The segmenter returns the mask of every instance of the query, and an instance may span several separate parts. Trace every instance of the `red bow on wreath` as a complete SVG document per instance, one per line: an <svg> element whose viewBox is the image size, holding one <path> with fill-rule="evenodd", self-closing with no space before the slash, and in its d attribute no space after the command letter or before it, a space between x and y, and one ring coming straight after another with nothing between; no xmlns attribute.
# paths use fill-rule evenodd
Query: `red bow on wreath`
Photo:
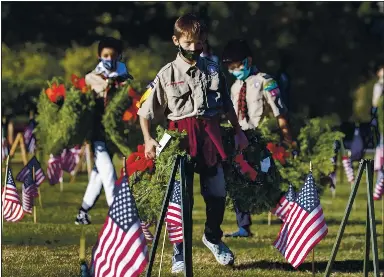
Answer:
<svg viewBox="0 0 384 277"><path fill-rule="evenodd" d="M247 161L244 160L243 154L238 154L237 156L236 154L235 161L238 165L239 163L241 173L245 174L243 175L248 175L249 178L253 181L255 181L257 176L257 172L249 165Z"/></svg>
<svg viewBox="0 0 384 277"><path fill-rule="evenodd" d="M88 86L86 85L85 78L81 78L77 76L74 74L71 75L71 80L74 87L80 90L82 93L86 93L88 90Z"/></svg>
<svg viewBox="0 0 384 277"><path fill-rule="evenodd" d="M126 167L126 171L128 175L129 176L130 176L137 171L142 172L148 169L148 170L152 170L154 166L154 162L152 160L148 160L145 158L144 149L144 145L139 145L138 148L138 152L135 152L130 155L127 160Z"/></svg>
<svg viewBox="0 0 384 277"><path fill-rule="evenodd" d="M64 85L62 84L58 85L55 81L55 83L53 83L51 87L47 88L45 92L49 99L52 103L56 103L59 97L65 98L65 93L66 93Z"/></svg>
<svg viewBox="0 0 384 277"><path fill-rule="evenodd" d="M272 153L272 157L274 160L278 160L282 165L285 165L286 161L285 159L289 157L290 155L289 153L285 151L285 148L281 146L277 146L276 144L272 143L268 143L267 145L267 149Z"/></svg>

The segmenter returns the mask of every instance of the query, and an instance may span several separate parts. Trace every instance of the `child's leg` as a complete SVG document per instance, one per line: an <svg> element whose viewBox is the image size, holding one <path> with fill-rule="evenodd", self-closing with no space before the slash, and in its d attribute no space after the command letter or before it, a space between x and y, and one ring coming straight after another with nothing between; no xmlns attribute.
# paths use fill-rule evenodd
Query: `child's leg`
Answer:
<svg viewBox="0 0 384 277"><path fill-rule="evenodd" d="M100 194L102 187L102 183L101 178L97 171L95 165L91 173L89 182L85 193L83 198L82 209L86 212L90 209L92 208Z"/></svg>
<svg viewBox="0 0 384 277"><path fill-rule="evenodd" d="M115 184L116 179L117 179L115 170L110 156L107 150L105 142L99 141L94 142L95 160L95 164L100 176L103 185L107 200L108 206L111 206L113 202L113 192Z"/></svg>
<svg viewBox="0 0 384 277"><path fill-rule="evenodd" d="M226 193L224 175L222 166L218 164L217 169L217 174L214 176L208 176L202 173L200 177L201 188L201 192L204 198L206 205L206 213L207 219L205 225L205 229L204 233L208 241L217 245L221 240L223 233L221 229L221 225L223 221L224 214L225 208L225 203Z"/></svg>
<svg viewBox="0 0 384 277"><path fill-rule="evenodd" d="M225 210L226 188L223 169L220 163L217 167L217 172L215 176L208 176L201 173L201 180L202 192L206 205L206 215L207 217L203 239L203 243L207 246L215 257L218 263L222 265L229 265L234 263L234 256L230 249L221 240L223 234L221 227L223 220Z"/></svg>

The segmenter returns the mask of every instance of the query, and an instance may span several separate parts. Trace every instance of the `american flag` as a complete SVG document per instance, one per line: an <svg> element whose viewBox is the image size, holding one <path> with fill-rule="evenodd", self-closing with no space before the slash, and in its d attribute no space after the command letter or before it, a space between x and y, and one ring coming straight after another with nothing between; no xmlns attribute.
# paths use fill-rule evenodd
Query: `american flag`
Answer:
<svg viewBox="0 0 384 277"><path fill-rule="evenodd" d="M348 182L352 184L354 181L354 174L352 166L352 163L350 158L346 156L343 156L342 158L342 162L345 172L347 176Z"/></svg>
<svg viewBox="0 0 384 277"><path fill-rule="evenodd" d="M49 159L48 161L48 165L47 172L48 178L50 185L54 185L62 181L63 175L61 160L61 156L56 156L56 157L51 154Z"/></svg>
<svg viewBox="0 0 384 277"><path fill-rule="evenodd" d="M34 153L36 148L36 139L34 134L33 133L34 127L35 129L36 124L34 120L31 120L26 128L25 127L24 134L24 142L27 148L29 153Z"/></svg>
<svg viewBox="0 0 384 277"><path fill-rule="evenodd" d="M114 200L109 210L108 216L100 233L98 241L93 252L91 265L93 277L112 277L117 276L121 277L138 276L143 272L148 262L148 250L140 222L135 202L129 188L127 176L122 179L122 183L115 186L114 196Z"/></svg>
<svg viewBox="0 0 384 277"><path fill-rule="evenodd" d="M28 163L19 173L16 178L18 181L23 182L24 182L28 175L29 174L31 173L32 175L32 170L34 167L35 171L36 185L38 186L44 181L46 177L43 171L39 162L35 156L28 162Z"/></svg>
<svg viewBox="0 0 384 277"><path fill-rule="evenodd" d="M168 208L166 215L165 221L167 224L167 230L169 235L169 239L171 243L178 243L183 241L182 224L182 219L181 196L181 187L179 181L175 181L171 199Z"/></svg>
<svg viewBox="0 0 384 277"><path fill-rule="evenodd" d="M7 182L5 187L2 192L2 196L4 200L3 204L4 220L12 222L16 222L22 219L24 215L24 213L20 200L16 187L12 174L11 170L12 169L8 168L7 178Z"/></svg>
<svg viewBox="0 0 384 277"><path fill-rule="evenodd" d="M293 186L290 184L287 192L286 193L280 200L276 207L277 208L272 209L271 212L273 214L280 218L283 222L285 222L288 216L293 204L296 197L296 194Z"/></svg>
<svg viewBox="0 0 384 277"><path fill-rule="evenodd" d="M23 210L27 213L32 213L34 198L38 196L38 193L37 186L33 179L32 172L27 176L27 177L22 187L22 197L23 201L22 202Z"/></svg>
<svg viewBox="0 0 384 277"><path fill-rule="evenodd" d="M76 158L72 151L67 149L64 149L61 155L61 168L65 171L69 173L70 173L75 169L76 165Z"/></svg>
<svg viewBox="0 0 384 277"><path fill-rule="evenodd" d="M380 200L382 196L384 193L384 174L383 170L381 170L377 173L379 174L377 182L375 186L375 188L373 196L374 200Z"/></svg>
<svg viewBox="0 0 384 277"><path fill-rule="evenodd" d="M312 174L310 173L307 177L304 185L301 189L293 205L286 222L284 223L276 240L273 244L294 268L296 268L303 262L310 251L325 237L328 232L328 229L324 217L319 198Z"/></svg>

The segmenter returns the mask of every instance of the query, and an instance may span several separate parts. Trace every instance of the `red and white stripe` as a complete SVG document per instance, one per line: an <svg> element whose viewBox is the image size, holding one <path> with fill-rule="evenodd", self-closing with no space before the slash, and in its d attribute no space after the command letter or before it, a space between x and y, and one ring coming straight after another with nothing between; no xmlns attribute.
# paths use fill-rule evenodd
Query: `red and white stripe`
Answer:
<svg viewBox="0 0 384 277"><path fill-rule="evenodd" d="M381 198L384 193L384 173L381 173L381 177L377 183L376 184L373 196L374 200L380 200Z"/></svg>
<svg viewBox="0 0 384 277"><path fill-rule="evenodd" d="M38 186L32 185L27 188L24 187L24 184L22 187L22 198L23 200L22 204L23 210L27 213L31 214L32 213L32 209L34 205L34 198L38 196L38 192L37 187Z"/></svg>
<svg viewBox="0 0 384 277"><path fill-rule="evenodd" d="M183 242L183 233L182 226L179 226L171 223L166 225L170 242L173 243L179 243Z"/></svg>
<svg viewBox="0 0 384 277"><path fill-rule="evenodd" d="M378 146L377 145L376 149L374 161L374 170L382 170L384 167L384 145L382 144Z"/></svg>
<svg viewBox="0 0 384 277"><path fill-rule="evenodd" d="M297 268L305 259L308 253L327 235L328 231L327 225L326 225L322 209L320 205L317 207L309 214L295 202L286 222L283 224L278 237L274 244L274 245L294 268Z"/></svg>
<svg viewBox="0 0 384 277"><path fill-rule="evenodd" d="M141 226L138 220L126 233L108 216L103 228L97 247L94 253L95 277L124 277L139 276L141 272L145 269L147 262L147 246L145 242L144 235L141 230Z"/></svg>
<svg viewBox="0 0 384 277"><path fill-rule="evenodd" d="M66 171L66 172L70 173L75 169L76 165L76 159L74 155L70 150L64 149L61 155L61 161L62 165L61 166L62 170Z"/></svg>
<svg viewBox="0 0 384 277"><path fill-rule="evenodd" d="M154 238L152 233L150 232L149 227L152 225L151 222L144 222L142 221L141 223L141 227L143 231L145 237L147 241L152 241Z"/></svg>
<svg viewBox="0 0 384 277"><path fill-rule="evenodd" d="M354 181L354 174L352 166L352 163L349 157L345 156L343 156L342 161L343 165L348 181L348 182L352 184Z"/></svg>
<svg viewBox="0 0 384 277"><path fill-rule="evenodd" d="M15 222L19 221L23 218L24 214L24 212L22 206L20 202L20 199L15 186L8 184L7 184L5 188L2 192L2 197L4 197L3 208L4 215L4 219L9 222ZM3 196L4 192L6 194Z"/></svg>
<svg viewBox="0 0 384 277"><path fill-rule="evenodd" d="M284 222L286 219L292 206L293 202L289 202L286 198L287 197L283 196L275 208L271 210L271 213L278 217Z"/></svg>
<svg viewBox="0 0 384 277"><path fill-rule="evenodd" d="M61 157L59 156L56 157L51 154L49 159L48 161L48 165L47 172L49 183L52 185L54 185L60 182L62 182L63 178L63 172L61 166Z"/></svg>

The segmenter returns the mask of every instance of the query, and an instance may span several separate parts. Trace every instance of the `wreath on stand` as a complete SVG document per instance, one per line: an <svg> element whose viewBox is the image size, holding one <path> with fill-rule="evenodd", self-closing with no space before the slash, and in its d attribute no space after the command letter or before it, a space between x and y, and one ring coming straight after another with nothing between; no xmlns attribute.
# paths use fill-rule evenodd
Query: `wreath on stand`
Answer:
<svg viewBox="0 0 384 277"><path fill-rule="evenodd" d="M126 171L129 176L129 179L138 209L140 217L143 221L151 221L156 220L161 209L166 189L173 167L173 165L177 155L186 156L186 151L181 150L180 143L186 136L186 132L178 133L180 132L174 131L166 130L159 125L156 130L157 134L157 141L160 141L166 131L171 137L172 137L161 153L155 160L154 162L146 160L144 156L144 147L141 145L138 146L138 151L132 154L127 158ZM178 171L175 179L180 181L180 174Z"/></svg>

